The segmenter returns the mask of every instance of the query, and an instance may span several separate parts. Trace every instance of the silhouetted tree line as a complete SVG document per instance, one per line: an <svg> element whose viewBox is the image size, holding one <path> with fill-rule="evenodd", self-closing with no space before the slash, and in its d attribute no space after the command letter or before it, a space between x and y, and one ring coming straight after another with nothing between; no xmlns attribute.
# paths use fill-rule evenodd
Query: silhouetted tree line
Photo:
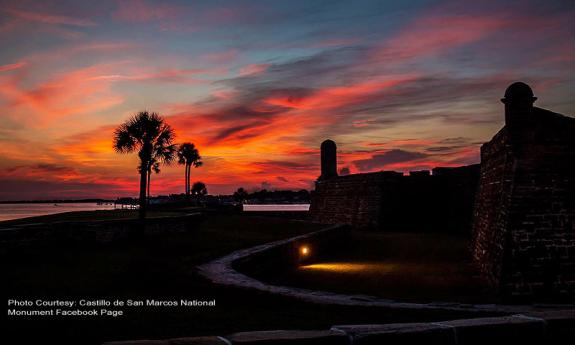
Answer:
<svg viewBox="0 0 575 345"><path fill-rule="evenodd" d="M269 191L264 189L250 193L243 188L239 188L233 195L234 200L238 202L246 202L244 201L253 202L300 202L304 203L310 201L310 192L304 189L297 191L285 190L281 190Z"/></svg>

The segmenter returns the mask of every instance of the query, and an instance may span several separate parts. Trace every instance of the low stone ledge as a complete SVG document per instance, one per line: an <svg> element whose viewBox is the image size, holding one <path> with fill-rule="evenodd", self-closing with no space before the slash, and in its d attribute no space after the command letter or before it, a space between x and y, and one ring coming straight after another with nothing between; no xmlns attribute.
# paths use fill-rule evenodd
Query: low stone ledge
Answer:
<svg viewBox="0 0 575 345"><path fill-rule="evenodd" d="M225 337L231 344L253 344L262 345L283 344L287 345L291 344L314 345L348 345L349 341L348 337L343 331L333 330L276 330L272 331L260 331L236 333Z"/></svg>
<svg viewBox="0 0 575 345"><path fill-rule="evenodd" d="M546 324L545 320L538 318L521 315L514 315L512 316L456 320L434 323L434 324L452 328L456 337L457 344L461 345L474 344L485 344L491 341L501 342L506 341L524 344L542 344L546 335Z"/></svg>
<svg viewBox="0 0 575 345"><path fill-rule="evenodd" d="M560 310L550 311L534 312L526 314L527 316L539 318L543 319L546 323L548 333L550 341L556 341L566 339L575 339L575 308L570 310Z"/></svg>
<svg viewBox="0 0 575 345"><path fill-rule="evenodd" d="M221 338L213 336L207 337L202 337L182 338L170 339L168 344L171 345L227 345L228 343Z"/></svg>
<svg viewBox="0 0 575 345"><path fill-rule="evenodd" d="M312 345L333 344L337 345L351 344L355 345L380 344L392 345L397 344L426 343L452 345L483 344L508 342L510 344L545 344L552 340L562 340L573 334L564 331L574 331L575 310L565 310L533 313L528 315L518 315L499 317L465 319L437 322L351 325L337 325L328 330L284 330L241 332L222 337L198 337L161 340L143 340L107 342L102 345L208 345L253 344L259 345L290 344L308 344Z"/></svg>
<svg viewBox="0 0 575 345"><path fill-rule="evenodd" d="M348 334L353 344L367 345L374 344L387 344L392 345L397 344L426 343L455 345L456 341L455 334L452 328L438 324L426 323L399 323L395 324L352 325L340 325L332 327L332 330L340 330Z"/></svg>
<svg viewBox="0 0 575 345"><path fill-rule="evenodd" d="M568 310L540 311L525 314L526 316L543 319L547 324L549 328L554 329L560 329L571 328L575 329L575 309L570 309Z"/></svg>
<svg viewBox="0 0 575 345"><path fill-rule="evenodd" d="M128 341L119 341L107 342L102 345L169 345L168 341L156 340L132 340Z"/></svg>
<svg viewBox="0 0 575 345"><path fill-rule="evenodd" d="M119 341L107 342L102 345L227 345L228 343L219 337L211 336L204 336L202 337L194 337L178 338L163 340L141 340Z"/></svg>

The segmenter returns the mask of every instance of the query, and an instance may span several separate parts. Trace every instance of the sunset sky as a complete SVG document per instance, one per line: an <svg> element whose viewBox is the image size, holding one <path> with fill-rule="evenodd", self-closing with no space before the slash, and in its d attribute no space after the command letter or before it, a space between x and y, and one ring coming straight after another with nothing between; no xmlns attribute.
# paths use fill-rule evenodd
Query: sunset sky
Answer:
<svg viewBox="0 0 575 345"><path fill-rule="evenodd" d="M137 155L119 155L112 150L113 129L139 110L159 111L176 130L178 142L191 141L197 145L204 159L204 167L192 170L192 181L205 181L211 194L229 193L241 186L250 189L310 189L319 174L319 144L329 137L338 143L339 169L353 173L386 170L406 171L479 163L479 144L490 139L503 124L503 106L499 101L509 83L519 80L529 83L539 98L536 105L569 115L575 115L575 1L250 1L0 1L0 200L136 196L138 187ZM184 168L175 164L152 176L152 195L184 192Z"/></svg>

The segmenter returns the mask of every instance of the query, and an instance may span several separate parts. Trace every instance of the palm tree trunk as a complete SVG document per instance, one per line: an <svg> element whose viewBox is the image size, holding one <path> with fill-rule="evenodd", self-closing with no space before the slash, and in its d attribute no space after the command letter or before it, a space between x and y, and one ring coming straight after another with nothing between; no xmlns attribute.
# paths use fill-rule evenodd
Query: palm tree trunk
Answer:
<svg viewBox="0 0 575 345"><path fill-rule="evenodd" d="M147 169L140 169L140 181L139 202L139 218L141 219L145 219L146 215L146 206L147 176Z"/></svg>
<svg viewBox="0 0 575 345"><path fill-rule="evenodd" d="M147 203L149 206L150 199L150 195L151 177L151 168L149 168L147 174L148 174L147 179Z"/></svg>
<svg viewBox="0 0 575 345"><path fill-rule="evenodd" d="M186 201L189 201L190 197L190 167L187 163L186 165Z"/></svg>

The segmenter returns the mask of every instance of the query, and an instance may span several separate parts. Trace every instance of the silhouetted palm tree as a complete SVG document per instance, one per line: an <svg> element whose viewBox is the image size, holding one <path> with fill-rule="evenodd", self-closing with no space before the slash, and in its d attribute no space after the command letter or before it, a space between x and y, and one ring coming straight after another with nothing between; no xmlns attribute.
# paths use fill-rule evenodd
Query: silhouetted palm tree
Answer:
<svg viewBox="0 0 575 345"><path fill-rule="evenodd" d="M141 219L145 218L146 212L146 200L148 176L148 172L152 169L153 161L169 164L175 159L175 145L172 143L175 136L174 130L165 122L163 118L156 113L151 113L144 111L135 115L117 128L114 134L114 149L120 153L128 153L137 152L140 159L138 170L140 174L139 213Z"/></svg>
<svg viewBox="0 0 575 345"><path fill-rule="evenodd" d="M202 166L201 155L200 157L199 152L193 143L186 142L180 145L177 152L178 158L178 163L185 165L185 186L186 200L189 200L190 192L190 180L191 166L198 167Z"/></svg>
<svg viewBox="0 0 575 345"><path fill-rule="evenodd" d="M207 188L204 182L198 181L193 184L191 190L191 194L199 196L202 195L206 195L207 193Z"/></svg>

